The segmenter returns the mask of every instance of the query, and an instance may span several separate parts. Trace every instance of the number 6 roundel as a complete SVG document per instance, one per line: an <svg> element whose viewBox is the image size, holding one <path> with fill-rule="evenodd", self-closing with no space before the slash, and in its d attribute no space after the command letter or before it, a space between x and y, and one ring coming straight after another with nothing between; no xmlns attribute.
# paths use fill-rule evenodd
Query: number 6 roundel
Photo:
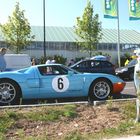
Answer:
<svg viewBox="0 0 140 140"><path fill-rule="evenodd" d="M66 91L69 87L69 81L67 77L63 77L57 76L59 77L55 77L52 81L52 85L53 89L57 92L62 92Z"/></svg>

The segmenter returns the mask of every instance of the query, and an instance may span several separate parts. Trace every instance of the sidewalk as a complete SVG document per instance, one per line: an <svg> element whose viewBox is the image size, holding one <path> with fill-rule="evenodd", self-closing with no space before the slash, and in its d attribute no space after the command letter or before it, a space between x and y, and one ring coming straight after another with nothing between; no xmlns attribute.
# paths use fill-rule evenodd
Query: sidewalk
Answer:
<svg viewBox="0 0 140 140"><path fill-rule="evenodd" d="M107 140L140 140L140 135L136 136L131 136L118 138L106 139Z"/></svg>

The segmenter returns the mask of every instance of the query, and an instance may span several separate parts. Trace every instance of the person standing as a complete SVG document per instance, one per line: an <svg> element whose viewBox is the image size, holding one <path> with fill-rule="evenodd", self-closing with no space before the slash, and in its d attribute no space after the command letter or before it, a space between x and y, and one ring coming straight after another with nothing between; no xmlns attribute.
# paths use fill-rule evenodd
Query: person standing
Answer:
<svg viewBox="0 0 140 140"><path fill-rule="evenodd" d="M69 66L73 65L75 63L74 59L71 59L68 65Z"/></svg>
<svg viewBox="0 0 140 140"><path fill-rule="evenodd" d="M5 71L6 67L6 62L4 56L6 53L7 49L5 48L1 48L0 51L0 72Z"/></svg>
<svg viewBox="0 0 140 140"><path fill-rule="evenodd" d="M36 65L36 63L35 58L32 58L31 62L32 66L35 65Z"/></svg>
<svg viewBox="0 0 140 140"><path fill-rule="evenodd" d="M51 64L51 60L48 59L45 64Z"/></svg>
<svg viewBox="0 0 140 140"><path fill-rule="evenodd" d="M49 56L45 64L54 64L56 62L54 58L53 59L50 57Z"/></svg>

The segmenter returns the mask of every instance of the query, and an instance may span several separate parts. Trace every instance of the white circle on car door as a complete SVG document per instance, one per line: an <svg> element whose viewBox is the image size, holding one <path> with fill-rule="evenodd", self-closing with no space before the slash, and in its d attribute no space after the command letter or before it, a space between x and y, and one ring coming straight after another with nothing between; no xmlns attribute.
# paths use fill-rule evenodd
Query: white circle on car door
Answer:
<svg viewBox="0 0 140 140"><path fill-rule="evenodd" d="M55 77L52 81L52 85L53 89L57 92L62 92L66 91L69 87L69 81L67 77L62 77L59 76Z"/></svg>

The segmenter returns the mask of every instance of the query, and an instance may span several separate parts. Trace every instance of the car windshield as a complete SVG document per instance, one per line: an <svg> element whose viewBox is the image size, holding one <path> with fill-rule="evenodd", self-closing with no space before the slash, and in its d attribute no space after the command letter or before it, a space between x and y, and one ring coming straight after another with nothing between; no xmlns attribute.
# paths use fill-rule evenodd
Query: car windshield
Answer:
<svg viewBox="0 0 140 140"><path fill-rule="evenodd" d="M133 66L137 63L137 59L134 59L130 61L127 66Z"/></svg>

